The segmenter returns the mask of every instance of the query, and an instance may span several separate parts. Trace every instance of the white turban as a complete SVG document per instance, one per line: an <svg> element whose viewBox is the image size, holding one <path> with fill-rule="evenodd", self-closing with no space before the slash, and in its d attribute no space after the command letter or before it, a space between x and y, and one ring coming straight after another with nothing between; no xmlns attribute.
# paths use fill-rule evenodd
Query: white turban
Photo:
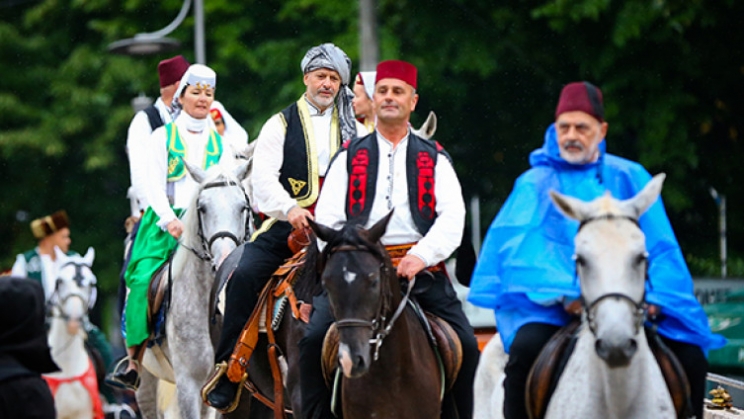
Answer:
<svg viewBox="0 0 744 419"><path fill-rule="evenodd" d="M192 64L183 75L178 88L174 95L172 106L174 113L174 119L180 112L182 105L179 98L188 85L197 86L203 88L216 88L216 73L210 68L201 64Z"/></svg>

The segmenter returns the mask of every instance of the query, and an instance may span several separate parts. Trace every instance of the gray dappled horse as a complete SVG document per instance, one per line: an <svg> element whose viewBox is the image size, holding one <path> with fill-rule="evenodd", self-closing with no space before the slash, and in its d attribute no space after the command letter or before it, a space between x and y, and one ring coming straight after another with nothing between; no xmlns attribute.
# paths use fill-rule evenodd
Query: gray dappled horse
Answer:
<svg viewBox="0 0 744 419"><path fill-rule="evenodd" d="M619 419L675 418L676 414L669 391L645 335L641 306L644 302L647 260L645 237L637 223L639 218L657 199L661 191L665 174L656 175L635 197L620 202L608 195L586 202L551 191L551 199L563 214L582 223L575 239L575 256L582 297L585 303L577 342L553 393L545 414L546 419L600 418ZM504 370L509 355L504 352L500 337L496 334L483 350L474 385L475 419L503 418Z"/></svg>
<svg viewBox="0 0 744 419"><path fill-rule="evenodd" d="M187 419L199 419L213 413L201 402L200 389L213 367L213 344L211 339L210 308L213 303L210 297L216 270L228 255L246 239L251 227L250 203L242 185L247 172L248 162L229 165L223 162L205 171L184 162L191 177L199 184L199 188L183 215L184 230L171 262L172 286L169 307L166 317L164 340L145 350L141 372L141 384L137 392L137 399L145 418L157 418L162 412L158 412L172 387L159 381L175 384L176 402L165 406L165 415Z"/></svg>

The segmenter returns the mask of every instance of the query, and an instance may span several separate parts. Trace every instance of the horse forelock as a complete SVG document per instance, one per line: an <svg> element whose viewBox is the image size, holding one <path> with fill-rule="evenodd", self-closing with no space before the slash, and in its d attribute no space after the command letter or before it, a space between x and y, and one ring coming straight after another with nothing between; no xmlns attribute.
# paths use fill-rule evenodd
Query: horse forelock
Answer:
<svg viewBox="0 0 744 419"><path fill-rule="evenodd" d="M219 164L209 168L206 172L207 175L204 181L200 184L196 192L190 200L182 217L182 222L184 225L184 231L180 240L191 247L201 245L199 241L199 223L197 206L201 195L207 185L213 183L222 181L235 184L242 187L240 180L235 177L229 168Z"/></svg>

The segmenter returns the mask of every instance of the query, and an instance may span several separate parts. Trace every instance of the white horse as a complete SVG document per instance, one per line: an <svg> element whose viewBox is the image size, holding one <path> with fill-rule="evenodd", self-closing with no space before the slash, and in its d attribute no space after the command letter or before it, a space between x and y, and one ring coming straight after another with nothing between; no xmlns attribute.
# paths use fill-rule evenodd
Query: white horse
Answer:
<svg viewBox="0 0 744 419"><path fill-rule="evenodd" d="M244 242L250 231L250 203L241 182L246 175L248 162L233 166L215 165L206 172L187 163L186 167L195 181L201 185L183 216L184 231L172 261L172 287L169 310L166 315L165 340L145 350L141 375L141 384L137 392L137 400L146 417L156 418L156 395L162 400L173 386L166 384L159 384L158 379L175 385L177 403L170 404L163 413L168 417L178 414L184 419L194 419L206 417L209 408L201 402L200 389L212 371L214 358L212 342L210 336L210 295L216 270L231 251Z"/></svg>
<svg viewBox="0 0 744 419"><path fill-rule="evenodd" d="M55 289L47 304L50 312L50 328L48 334L48 340L55 363L60 367L61 371L44 375L54 396L58 419L82 419L102 417L102 404L98 391L98 385L93 364L89 358L84 345L85 334L83 323L86 319L89 308L94 305L96 294L96 278L91 269L95 254L93 248L89 248L85 256L68 256L55 247L56 261L58 272Z"/></svg>
<svg viewBox="0 0 744 419"><path fill-rule="evenodd" d="M551 199L563 214L582 223L575 238L575 258L584 307L577 343L547 407L545 418L552 419L596 418L611 419L660 419L677 417L674 406L660 369L650 349L642 326L644 313L641 307L644 301L646 268L648 263L644 235L637 223L638 218L656 201L660 193L665 175L661 174L653 178L639 194L625 201L618 201L608 194L591 202L585 202L551 191ZM504 369L508 356L504 351L500 337L496 335L487 345L482 354L474 383L475 419L503 418L503 392Z"/></svg>

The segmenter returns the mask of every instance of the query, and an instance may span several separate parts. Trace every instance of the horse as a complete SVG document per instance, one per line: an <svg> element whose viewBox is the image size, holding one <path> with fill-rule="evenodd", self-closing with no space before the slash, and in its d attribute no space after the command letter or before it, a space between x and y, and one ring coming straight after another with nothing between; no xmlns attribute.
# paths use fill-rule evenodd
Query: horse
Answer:
<svg viewBox="0 0 744 419"><path fill-rule="evenodd" d="M203 418L208 414L207 407L202 404L199 390L211 371L213 364L213 347L211 330L215 325L210 324L210 314L214 302L210 297L216 271L228 255L246 240L252 230L252 218L249 200L241 183L246 175L248 162L231 165L221 163L205 171L184 161L190 176L200 185L183 216L184 231L172 258L169 279L171 283L170 298L165 319L165 336L145 350L143 361L144 368L140 368L141 384L136 393L138 404L146 417L156 417L158 400L166 398L174 383L177 403L171 404L166 409L165 415L178 414L185 419Z"/></svg>
<svg viewBox="0 0 744 419"><path fill-rule="evenodd" d="M322 270L321 281L328 295L330 306L336 320L334 324L338 334L338 364L343 376L340 382L341 409L344 417L417 418L439 418L441 408L441 393L443 386L438 360L419 317L408 304L413 283L409 281L405 295L387 251L379 242L391 217L392 212L367 230L351 223L337 230L310 221L311 226L318 237L327 243L321 257Z"/></svg>
<svg viewBox="0 0 744 419"><path fill-rule="evenodd" d="M666 175L658 174L635 197L622 201L614 199L609 193L590 202L586 202L551 191L551 200L564 215L581 223L575 238L575 257L583 310L575 347L556 386L544 415L545 419L592 418L624 419L637 418L676 418L675 408L660 368L647 341L643 325L645 314L643 309L648 261L644 235L638 224L638 219L658 199ZM475 419L503 418L504 370L508 357L497 334L484 348L474 383Z"/></svg>
<svg viewBox="0 0 744 419"><path fill-rule="evenodd" d="M56 264L58 268L58 276L55 283L55 288L47 304L49 317L48 341L53 359L62 371L43 375L54 396L58 419L83 419L94 418L98 419L103 417L102 404L98 391L98 382L94 365L85 348L85 331L83 327L89 308L94 305L96 298L96 278L91 269L95 255L94 248L89 248L85 256L75 255L68 256L55 246Z"/></svg>

